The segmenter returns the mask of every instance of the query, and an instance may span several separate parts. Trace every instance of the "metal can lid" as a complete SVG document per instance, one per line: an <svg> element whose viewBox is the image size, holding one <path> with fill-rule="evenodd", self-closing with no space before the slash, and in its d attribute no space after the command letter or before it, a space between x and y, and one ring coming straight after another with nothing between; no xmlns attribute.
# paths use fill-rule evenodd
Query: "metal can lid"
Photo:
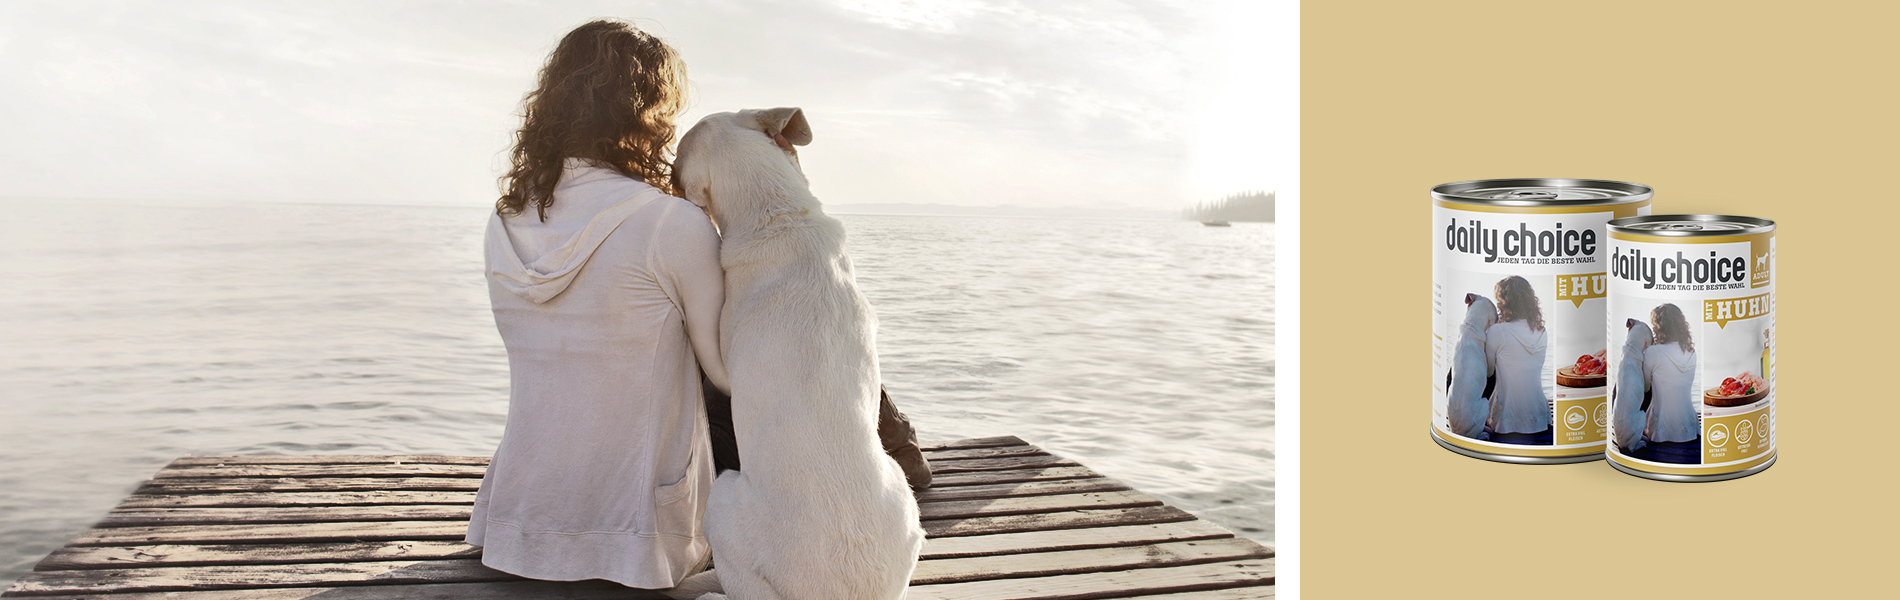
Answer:
<svg viewBox="0 0 1900 600"><path fill-rule="evenodd" d="M1744 235L1767 233L1776 229L1775 221L1753 217L1726 215L1688 214L1672 214L1628 217L1609 220L1608 227L1613 232L1659 236L1682 237Z"/></svg>
<svg viewBox="0 0 1900 600"><path fill-rule="evenodd" d="M1649 200L1654 194L1649 185L1607 180L1555 178L1519 178L1478 180L1441 184L1431 189L1434 200L1472 204L1507 206L1571 206L1614 205Z"/></svg>

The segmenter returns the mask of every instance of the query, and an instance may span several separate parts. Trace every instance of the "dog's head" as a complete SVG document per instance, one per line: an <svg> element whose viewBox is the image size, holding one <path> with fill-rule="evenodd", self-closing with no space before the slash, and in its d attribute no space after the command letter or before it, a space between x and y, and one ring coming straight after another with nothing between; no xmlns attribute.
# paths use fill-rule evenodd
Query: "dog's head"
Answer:
<svg viewBox="0 0 1900 600"><path fill-rule="evenodd" d="M703 208L722 226L728 222L727 216L743 211L758 212L765 207L731 205L740 202L755 202L769 200L764 191L795 186L799 189L807 187L794 146L808 145L812 140L812 131L800 108L782 107L718 113L704 117L681 138L673 171L673 186L687 200Z"/></svg>
<svg viewBox="0 0 1900 600"><path fill-rule="evenodd" d="M1465 320L1465 326L1473 328L1478 332L1485 332L1497 319L1497 313L1494 303L1488 298L1483 295L1467 293L1464 300L1468 308Z"/></svg>
<svg viewBox="0 0 1900 600"><path fill-rule="evenodd" d="M1653 343L1653 335L1650 326L1641 319L1626 319L1626 326L1629 330L1626 342L1626 352L1634 352L1638 355Z"/></svg>

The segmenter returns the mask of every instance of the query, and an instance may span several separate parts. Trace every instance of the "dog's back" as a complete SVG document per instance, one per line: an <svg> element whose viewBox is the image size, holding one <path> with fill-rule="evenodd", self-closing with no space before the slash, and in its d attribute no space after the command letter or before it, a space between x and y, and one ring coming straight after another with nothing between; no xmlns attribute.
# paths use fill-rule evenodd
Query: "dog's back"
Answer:
<svg viewBox="0 0 1900 600"><path fill-rule="evenodd" d="M903 595L923 541L916 504L899 467L883 452L875 431L879 377L875 348L875 317L855 283L840 223L823 214L809 190L790 146L809 142L811 132L796 108L709 115L682 138L676 174L687 199L707 208L721 227L727 299L722 316L722 346L731 382L734 427L743 468L718 477L706 513L706 531L712 543L723 591L742 600L821 598L848 600L892 600Z"/></svg>
<svg viewBox="0 0 1900 600"><path fill-rule="evenodd" d="M1489 401L1483 397L1489 370L1485 354L1486 332L1496 319L1496 310L1489 299L1473 294L1466 294L1467 312L1452 358L1451 372L1446 393L1448 398L1447 415L1452 433L1469 438L1482 438L1485 421L1489 413Z"/></svg>
<svg viewBox="0 0 1900 600"><path fill-rule="evenodd" d="M1625 452L1632 452L1643 447L1642 433L1646 423L1646 415L1641 407L1647 390L1644 378L1644 354L1654 337L1648 325L1638 320L1631 319L1625 322L1629 331L1617 365L1613 393L1613 403L1615 444Z"/></svg>

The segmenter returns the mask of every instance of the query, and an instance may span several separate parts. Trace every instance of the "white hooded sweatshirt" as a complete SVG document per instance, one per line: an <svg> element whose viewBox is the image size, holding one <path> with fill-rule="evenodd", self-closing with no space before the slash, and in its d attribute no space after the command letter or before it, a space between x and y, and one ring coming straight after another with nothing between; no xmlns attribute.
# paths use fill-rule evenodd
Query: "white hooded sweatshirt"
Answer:
<svg viewBox="0 0 1900 600"><path fill-rule="evenodd" d="M713 475L697 358L687 331L715 331L724 289L717 232L701 209L634 179L569 158L544 223L532 207L515 216L490 218L486 241L487 275L495 320L508 353L511 381L509 414L504 435L478 491L467 536L468 543L483 547L482 564L509 573L544 580L604 579L640 588L668 588L702 567L711 553L700 524Z"/></svg>
<svg viewBox="0 0 1900 600"><path fill-rule="evenodd" d="M1491 400L1489 424L1493 431L1501 433L1536 433L1551 428L1551 409L1542 385L1542 373L1546 358L1548 332L1543 330L1533 331L1525 319L1495 323L1488 329L1486 349L1488 362L1495 373L1496 381Z"/></svg>
<svg viewBox="0 0 1900 600"><path fill-rule="evenodd" d="M1700 425L1697 410L1699 399L1695 387L1696 353L1692 351L1685 352L1678 342L1665 343L1646 348L1644 363L1645 378L1651 390L1651 403L1644 437L1653 442L1687 442L1699 438Z"/></svg>

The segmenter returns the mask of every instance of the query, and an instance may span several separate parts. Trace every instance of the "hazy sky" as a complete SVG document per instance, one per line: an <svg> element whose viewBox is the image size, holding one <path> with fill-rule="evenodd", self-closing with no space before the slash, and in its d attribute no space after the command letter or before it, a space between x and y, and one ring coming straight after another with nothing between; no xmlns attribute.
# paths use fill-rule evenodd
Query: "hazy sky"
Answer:
<svg viewBox="0 0 1900 600"><path fill-rule="evenodd" d="M1029 1L1019 3L950 1L440 2L96 2L27 0L0 4L0 196L366 202L480 206L492 204L521 99L555 42L571 28L599 15L626 18L669 41L686 61L693 96L681 132L706 113L750 107L800 106L807 112L816 140L800 153L817 195L827 203L895 202L1031 206L1090 205L1172 209L1245 189L1293 189L1297 184L1297 7L1292 3Z"/></svg>

